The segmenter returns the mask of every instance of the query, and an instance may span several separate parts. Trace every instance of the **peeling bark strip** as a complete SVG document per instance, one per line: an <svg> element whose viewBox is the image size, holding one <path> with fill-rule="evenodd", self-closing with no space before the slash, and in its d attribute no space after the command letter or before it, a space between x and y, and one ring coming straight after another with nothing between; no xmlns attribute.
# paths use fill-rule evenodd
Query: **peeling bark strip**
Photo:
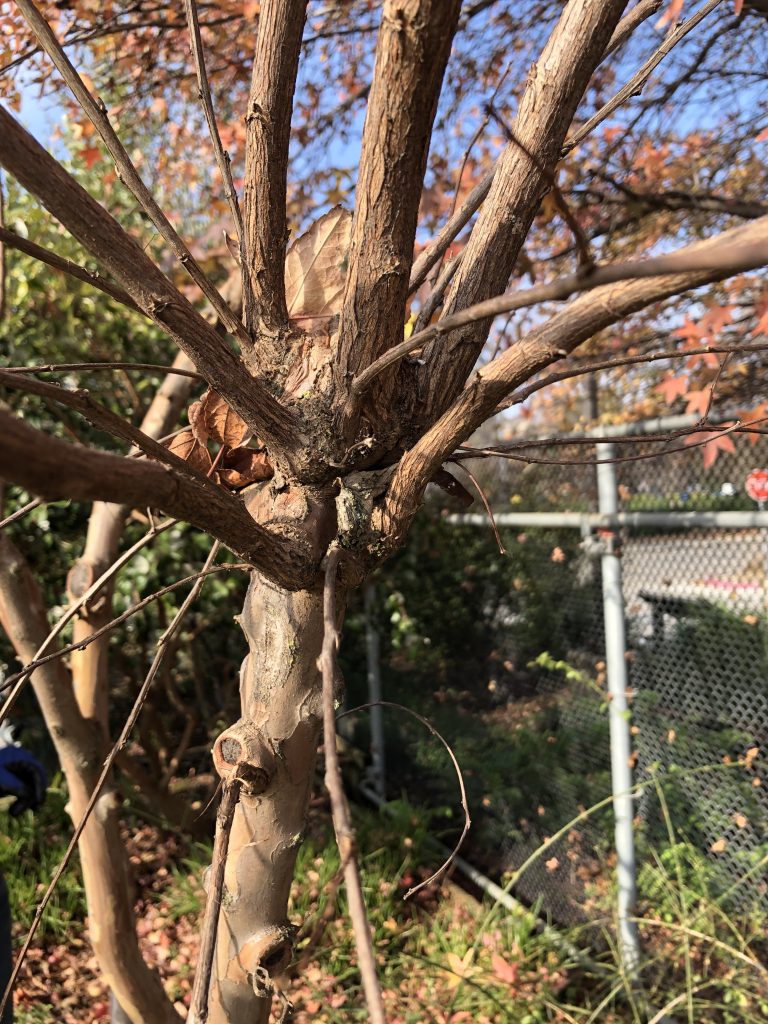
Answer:
<svg viewBox="0 0 768 1024"><path fill-rule="evenodd" d="M216 739L214 761L223 778L246 765L255 777L268 777L264 791L258 796L244 788L234 816L224 874L224 888L216 946L214 975L209 997L209 1024L267 1024L275 979L293 955L293 929L285 916L296 856L302 840L321 727L321 680L317 664L323 641L322 593L318 591L287 592L254 572L240 622L250 647L240 673L241 720Z"/></svg>

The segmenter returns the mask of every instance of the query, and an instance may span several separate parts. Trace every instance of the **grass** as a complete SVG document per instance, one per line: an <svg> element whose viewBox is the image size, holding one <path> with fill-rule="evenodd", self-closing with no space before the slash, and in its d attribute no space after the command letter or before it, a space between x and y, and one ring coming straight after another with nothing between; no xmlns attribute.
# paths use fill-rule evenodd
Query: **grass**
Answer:
<svg viewBox="0 0 768 1024"><path fill-rule="evenodd" d="M358 808L356 814L364 887L390 1024L487 1024L498 1021L514 1024L658 1024L668 1014L681 1024L750 1024L768 1017L768 972L764 966L767 922L754 906L740 912L723 889L708 859L682 837L670 818L670 806L658 782L669 837L665 845L645 850L639 877L639 924L645 956L639 976L627 978L614 944L613 896L604 881L591 893L592 923L562 933L572 950L541 931L535 912L521 908L513 913L477 901L451 883L428 887L406 904L403 892L437 866L427 841L434 824L427 814L402 802L392 805L387 816ZM324 816L312 819L309 837L300 850L288 916L299 924L296 967L283 983L296 1008L295 1024L345 1024L368 1019L360 985L336 850ZM149 943L166 934L169 954L158 964L172 998L184 1000L195 960L197 918L202 906L200 883L211 854L207 844L188 844L169 866L167 877L142 907ZM56 781L41 812L5 821L5 837L0 840L0 865L7 876L15 920L27 923L42 887L62 854L70 829L64 810L65 794ZM38 963L51 950L69 949L68 967L89 957L87 946L71 938L81 930L85 911L76 865L72 865L44 922L37 951ZM61 1013L53 993L68 983L50 970L51 1006L30 1000L17 1007L17 1024L39 1024L86 1019ZM168 863L167 853L160 852L158 863ZM588 951L589 965L577 954Z"/></svg>

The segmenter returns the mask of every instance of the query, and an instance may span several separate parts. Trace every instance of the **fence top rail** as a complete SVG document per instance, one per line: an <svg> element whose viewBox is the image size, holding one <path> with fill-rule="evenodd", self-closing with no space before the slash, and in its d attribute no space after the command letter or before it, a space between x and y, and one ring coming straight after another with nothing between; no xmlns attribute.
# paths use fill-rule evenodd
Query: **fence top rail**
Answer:
<svg viewBox="0 0 768 1024"><path fill-rule="evenodd" d="M495 514L494 518L498 526L555 528L562 527L579 529L583 531L623 527L698 528L735 529L768 528L768 511L666 511L622 512L610 516L597 513L557 512L507 512ZM488 515L477 513L451 514L448 521L454 524L488 527Z"/></svg>

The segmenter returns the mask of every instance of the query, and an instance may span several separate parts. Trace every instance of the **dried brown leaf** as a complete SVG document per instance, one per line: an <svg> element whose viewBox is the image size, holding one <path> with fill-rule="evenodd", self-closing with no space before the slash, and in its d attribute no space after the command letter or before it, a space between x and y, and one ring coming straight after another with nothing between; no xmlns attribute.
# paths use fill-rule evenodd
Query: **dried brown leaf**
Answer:
<svg viewBox="0 0 768 1024"><path fill-rule="evenodd" d="M180 458L189 463L191 467L207 475L210 471L212 466L211 456L204 444L203 445L191 430L184 430L171 439L167 445L168 449Z"/></svg>
<svg viewBox="0 0 768 1024"><path fill-rule="evenodd" d="M286 256L285 275L287 308L291 318L335 315L340 312L344 288L347 255L349 247L352 216L350 212L338 205L314 222L310 229L291 245Z"/></svg>
<svg viewBox="0 0 768 1024"><path fill-rule="evenodd" d="M232 448L238 447L248 438L250 431L240 416L228 406L224 399L212 390L208 390L198 402L193 403L189 410L189 419L192 430L201 444L206 445L209 439Z"/></svg>
<svg viewBox="0 0 768 1024"><path fill-rule="evenodd" d="M274 471L266 452L244 447L238 447L227 453L223 460L219 473L222 481L230 487L238 488L269 479L273 476Z"/></svg>

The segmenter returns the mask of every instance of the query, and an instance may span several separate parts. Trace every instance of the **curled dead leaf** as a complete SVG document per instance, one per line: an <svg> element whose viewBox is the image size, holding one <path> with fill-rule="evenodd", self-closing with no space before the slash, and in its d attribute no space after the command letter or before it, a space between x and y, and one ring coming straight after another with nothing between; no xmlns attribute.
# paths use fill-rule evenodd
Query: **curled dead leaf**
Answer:
<svg viewBox="0 0 768 1024"><path fill-rule="evenodd" d="M196 438L202 445L206 445L209 439L234 449L243 444L250 434L249 428L239 415L231 409L224 399L214 391L208 390L201 398L190 407L188 414L191 428Z"/></svg>
<svg viewBox="0 0 768 1024"><path fill-rule="evenodd" d="M223 459L219 473L222 481L230 487L241 488L251 484L269 479L275 474L266 452L244 447L237 447L228 452Z"/></svg>
<svg viewBox="0 0 768 1024"><path fill-rule="evenodd" d="M331 316L340 312L342 303L345 281L345 267L350 241L352 214L341 206L337 206L315 221L308 231L295 240L286 254L285 273L286 299L289 317L294 318L302 317Z"/></svg>
<svg viewBox="0 0 768 1024"><path fill-rule="evenodd" d="M203 473L208 475L212 467L212 460L207 448L199 440L191 430L184 430L171 439L165 446L178 457L189 463L191 467Z"/></svg>

